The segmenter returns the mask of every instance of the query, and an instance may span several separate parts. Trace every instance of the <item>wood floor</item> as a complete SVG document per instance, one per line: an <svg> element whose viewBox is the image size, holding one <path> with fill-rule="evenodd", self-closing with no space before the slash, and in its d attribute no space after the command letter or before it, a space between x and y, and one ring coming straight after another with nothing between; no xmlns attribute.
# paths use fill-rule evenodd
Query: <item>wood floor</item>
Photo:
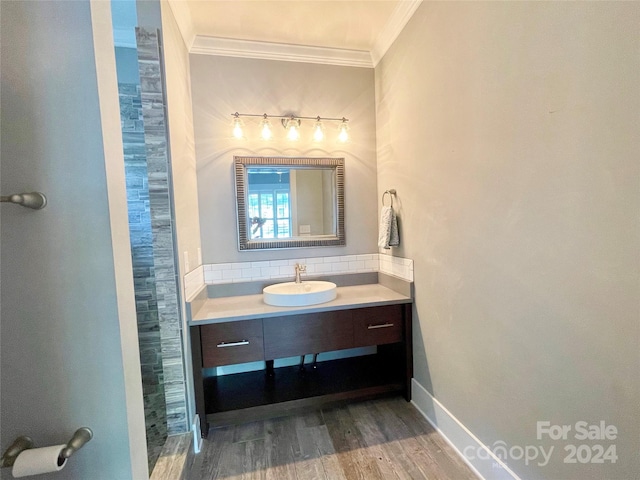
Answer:
<svg viewBox="0 0 640 480"><path fill-rule="evenodd" d="M288 480L389 480L393 479L470 480L478 479L460 458L413 406L400 397L395 397L347 405L305 414L250 423L243 425L212 429L190 471L189 480L212 480L216 479L239 480L259 479Z"/></svg>

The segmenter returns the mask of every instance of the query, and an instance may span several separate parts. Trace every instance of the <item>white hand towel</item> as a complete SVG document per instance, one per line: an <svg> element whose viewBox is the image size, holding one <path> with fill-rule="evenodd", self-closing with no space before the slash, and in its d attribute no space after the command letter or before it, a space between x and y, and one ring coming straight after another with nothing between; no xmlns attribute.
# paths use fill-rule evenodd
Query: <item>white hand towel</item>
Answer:
<svg viewBox="0 0 640 480"><path fill-rule="evenodd" d="M399 246L399 235L396 215L392 206L382 206L381 213L379 232L378 246L381 248L388 249L391 247L395 247Z"/></svg>

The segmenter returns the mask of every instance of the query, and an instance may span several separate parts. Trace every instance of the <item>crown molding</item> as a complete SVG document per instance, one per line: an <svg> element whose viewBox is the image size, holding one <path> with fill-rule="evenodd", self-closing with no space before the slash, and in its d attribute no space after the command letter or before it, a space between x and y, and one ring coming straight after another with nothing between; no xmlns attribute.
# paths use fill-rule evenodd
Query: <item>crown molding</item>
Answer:
<svg viewBox="0 0 640 480"><path fill-rule="evenodd" d="M166 0L172 12L188 52L191 50L196 36L191 16L190 10L188 6L188 2L179 0Z"/></svg>
<svg viewBox="0 0 640 480"><path fill-rule="evenodd" d="M187 1L179 0L166 0L173 14L188 52L198 54L260 59L370 68L374 68L383 57L422 2L422 0L404 0L399 2L389 19L378 35L371 51L342 49L244 40L196 35Z"/></svg>
<svg viewBox="0 0 640 480"><path fill-rule="evenodd" d="M407 0L399 2L389 19L378 35L371 51L371 55L374 67L376 66L399 35L410 19L422 2L422 0Z"/></svg>
<svg viewBox="0 0 640 480"><path fill-rule="evenodd" d="M197 35L190 49L190 53L199 54L284 61L323 64L369 68L373 68L371 54L367 51L308 46L289 44L241 40Z"/></svg>

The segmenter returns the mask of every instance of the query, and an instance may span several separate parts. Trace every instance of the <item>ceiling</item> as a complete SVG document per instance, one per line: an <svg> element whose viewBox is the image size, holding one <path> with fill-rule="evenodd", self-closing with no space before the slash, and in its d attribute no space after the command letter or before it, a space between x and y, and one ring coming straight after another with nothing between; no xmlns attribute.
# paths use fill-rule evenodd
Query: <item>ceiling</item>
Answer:
<svg viewBox="0 0 640 480"><path fill-rule="evenodd" d="M400 2L396 0L372 1L356 1L344 0L322 1L313 0L297 1L244 0L226 1L217 0L213 1L189 0L188 4L196 35L231 38L237 39L345 49L371 51L377 36L391 16L393 12Z"/></svg>
<svg viewBox="0 0 640 480"><path fill-rule="evenodd" d="M189 51L196 53L264 58L373 67L386 51L419 5L420 0L168 0Z"/></svg>

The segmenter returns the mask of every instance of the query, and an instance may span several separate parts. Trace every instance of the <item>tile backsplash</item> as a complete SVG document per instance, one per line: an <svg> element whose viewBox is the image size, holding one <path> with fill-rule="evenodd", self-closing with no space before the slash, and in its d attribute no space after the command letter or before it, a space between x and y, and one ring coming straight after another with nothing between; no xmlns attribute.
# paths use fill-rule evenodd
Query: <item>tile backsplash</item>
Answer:
<svg viewBox="0 0 640 480"><path fill-rule="evenodd" d="M413 271L413 260L381 254L378 255L379 261L379 267L378 271L404 279L412 282L414 278Z"/></svg>
<svg viewBox="0 0 640 480"><path fill-rule="evenodd" d="M200 264L200 266L188 273L184 277L184 287L186 302L190 301L193 296L199 292L201 288L205 285L204 280L204 266Z"/></svg>
<svg viewBox="0 0 640 480"><path fill-rule="evenodd" d="M244 282L266 280L294 280L294 265L298 262L307 266L306 275L315 277L331 274L344 274L374 272L381 272L398 277L408 281L413 281L413 260L375 253L371 254L301 258L281 260L242 262L211 264L203 265L184 276L186 300L198 292L203 285Z"/></svg>

